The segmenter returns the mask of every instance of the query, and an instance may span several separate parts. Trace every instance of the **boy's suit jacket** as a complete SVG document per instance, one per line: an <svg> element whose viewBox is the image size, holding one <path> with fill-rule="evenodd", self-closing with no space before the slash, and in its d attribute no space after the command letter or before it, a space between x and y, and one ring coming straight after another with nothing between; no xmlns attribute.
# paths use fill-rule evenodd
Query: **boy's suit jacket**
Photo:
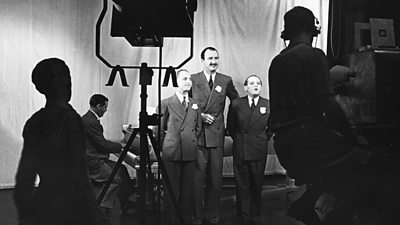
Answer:
<svg viewBox="0 0 400 225"><path fill-rule="evenodd" d="M223 147L224 143L225 130L224 117L224 113L226 97L228 96L231 101L239 96L233 84L232 77L219 73L216 74L213 87L210 91L207 80L203 71L199 73L191 75L192 85L191 93L193 98L199 101L200 107L202 113L209 114L215 117L214 123L210 125L208 124L204 124L202 133L199 138L199 145L206 147Z"/></svg>
<svg viewBox="0 0 400 225"><path fill-rule="evenodd" d="M268 118L270 113L269 104L269 100L265 99L260 96L256 108L252 111L249 105L248 97L246 96L237 99L232 102L231 107L228 113L228 122L227 126L229 134L231 135L234 141L233 146L233 154L234 158L242 160L261 160L267 156L268 139L267 132Z"/></svg>
<svg viewBox="0 0 400 225"><path fill-rule="evenodd" d="M189 104L186 110L175 93L174 95L161 101L161 112L163 115L161 119L160 131L161 135L162 157L164 160L173 161L191 161L197 159L197 145L198 147L197 139L201 129L201 117L199 105L196 101L189 97Z"/></svg>

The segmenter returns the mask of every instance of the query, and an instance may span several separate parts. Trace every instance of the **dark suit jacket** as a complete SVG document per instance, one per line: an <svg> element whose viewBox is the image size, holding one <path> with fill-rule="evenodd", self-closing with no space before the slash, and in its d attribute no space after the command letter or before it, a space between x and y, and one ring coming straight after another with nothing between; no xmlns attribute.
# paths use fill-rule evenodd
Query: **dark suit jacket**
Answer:
<svg viewBox="0 0 400 225"><path fill-rule="evenodd" d="M191 161L197 159L197 137L200 132L202 123L200 110L198 102L189 97L189 104L186 111L185 109L179 100L176 94L161 101L161 112L162 114L160 130L161 134L162 152L162 157L164 160L175 161Z"/></svg>
<svg viewBox="0 0 400 225"><path fill-rule="evenodd" d="M224 112L226 97L228 97L232 101L239 96L233 84L231 77L220 73L216 74L213 88L210 90L207 80L205 76L204 71L196 74L191 75L192 84L191 95L195 100L199 101L201 112L204 113L209 114L215 117L214 123L210 125L206 124L203 124L203 131L199 138L199 145L206 147L223 147L224 143L225 130L224 117Z"/></svg>
<svg viewBox="0 0 400 225"><path fill-rule="evenodd" d="M260 97L256 107L253 111L251 111L247 96L245 96L234 100L228 113L228 122L227 126L229 134L231 135L234 141L233 146L233 154L234 158L244 160L261 160L267 156L268 139L267 132L268 118L270 113L269 106L269 100Z"/></svg>
<svg viewBox="0 0 400 225"><path fill-rule="evenodd" d="M16 183L14 196L19 219L21 221L35 220L41 224L54 224L67 225L74 224L79 225L100 224L101 211L96 201L94 192L88 178L86 158L84 142L84 130L82 121L79 115L70 105L66 106L47 103L46 107L37 112L26 122L23 133L24 143L18 169L16 176ZM34 184L38 174L40 177L40 182L36 191Z"/></svg>
<svg viewBox="0 0 400 225"><path fill-rule="evenodd" d="M85 135L86 151L88 159L89 170L89 174L91 178L97 181L101 182L107 180L112 171L112 168L103 162L108 159L110 153L116 153L121 152L122 148L121 144L113 142L106 140L103 134L103 128L99 121L92 111L89 110L86 114L82 116L82 120L84 125L85 131Z"/></svg>

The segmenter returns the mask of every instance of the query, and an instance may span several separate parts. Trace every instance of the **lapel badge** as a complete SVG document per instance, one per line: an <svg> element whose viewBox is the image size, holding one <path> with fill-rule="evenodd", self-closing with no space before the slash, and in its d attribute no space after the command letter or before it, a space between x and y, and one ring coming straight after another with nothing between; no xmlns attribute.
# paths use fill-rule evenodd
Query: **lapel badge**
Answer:
<svg viewBox="0 0 400 225"><path fill-rule="evenodd" d="M261 114L265 114L267 110L266 107L260 107L260 112Z"/></svg>
<svg viewBox="0 0 400 225"><path fill-rule="evenodd" d="M198 105L196 104L192 104L192 109L197 110L198 109Z"/></svg>
<svg viewBox="0 0 400 225"><path fill-rule="evenodd" d="M217 87L216 85L215 91L219 93L222 91L222 87L218 85Z"/></svg>

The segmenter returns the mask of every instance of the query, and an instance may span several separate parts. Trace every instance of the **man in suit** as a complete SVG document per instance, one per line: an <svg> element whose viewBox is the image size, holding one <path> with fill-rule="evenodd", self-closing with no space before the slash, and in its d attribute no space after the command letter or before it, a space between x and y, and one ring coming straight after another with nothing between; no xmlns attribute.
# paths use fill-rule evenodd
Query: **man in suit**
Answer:
<svg viewBox="0 0 400 225"><path fill-rule="evenodd" d="M185 224L190 224L193 212L193 197L194 179L193 175L195 171L198 145L197 140L202 124L200 110L198 102L189 97L188 93L192 85L190 73L185 69L177 71L177 81L178 87L174 95L161 101L161 112L163 116L161 119L160 131L162 151L162 157L172 188L172 190L179 204L179 210L184 220ZM169 190L165 190L166 197L165 200L165 211L166 219L165 224L178 224L177 216L174 212L171 196Z"/></svg>
<svg viewBox="0 0 400 225"><path fill-rule="evenodd" d="M101 184L107 181L116 163L115 161L109 160L110 153L118 153L122 151L122 145L108 140L103 136L103 127L100 122L100 118L104 115L107 110L108 104L108 98L100 94L95 94L90 99L90 108L86 114L82 116L83 123L85 128L86 140L86 148L89 170L89 175L92 181L96 184ZM121 165L119 169L119 173L115 176L105 196L100 205L104 210L108 214L113 207L115 198L118 196L121 206L122 213L129 213L130 208L134 207L133 203L129 201L129 197L133 192L134 189L127 170L125 166Z"/></svg>
<svg viewBox="0 0 400 225"><path fill-rule="evenodd" d="M233 165L236 185L237 201L237 213L243 225L261 224L261 209L262 187L268 144L268 139L267 129L269 113L269 100L260 96L262 85L261 79L256 75L251 75L244 81L244 88L247 93L247 96L235 99L232 103L228 113L228 117L227 126L229 133L233 139Z"/></svg>
<svg viewBox="0 0 400 225"><path fill-rule="evenodd" d="M225 133L224 114L225 102L227 97L232 101L239 96L235 88L231 77L217 72L219 64L219 55L217 50L212 47L207 47L201 53L201 60L203 64L203 71L192 75L192 88L191 92L194 99L199 101L203 126L203 132L201 133L198 141L199 147L195 177L195 213L193 219L193 224L202 224L204 222L212 224L218 224L220 219L219 215L220 197L222 185L223 150Z"/></svg>

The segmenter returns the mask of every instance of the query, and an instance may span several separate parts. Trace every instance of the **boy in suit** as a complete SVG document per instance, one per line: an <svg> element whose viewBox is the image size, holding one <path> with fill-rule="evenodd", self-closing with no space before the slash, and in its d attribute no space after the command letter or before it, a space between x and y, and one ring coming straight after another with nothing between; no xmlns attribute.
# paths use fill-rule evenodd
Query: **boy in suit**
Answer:
<svg viewBox="0 0 400 225"><path fill-rule="evenodd" d="M191 76L193 82L191 93L194 99L199 101L203 126L203 131L200 135L198 143L199 149L195 179L195 215L193 219L193 224L198 225L204 222L211 224L216 224L220 223L219 212L222 183L223 153L225 131L224 116L225 102L227 97L232 101L239 96L235 88L231 77L217 72L219 61L219 55L217 50L212 47L206 47L201 54L201 58L203 65L203 71Z"/></svg>
<svg viewBox="0 0 400 225"><path fill-rule="evenodd" d="M160 132L162 151L162 158L174 193L179 204L179 210L183 217L185 224L190 224L193 212L193 197L194 179L193 175L195 171L198 147L197 140L202 124L200 110L198 102L189 97L188 93L192 86L190 74L187 70L182 69L177 72L177 79L178 87L174 95L161 101L161 114L163 115L161 119ZM174 212L171 196L168 190L165 190L165 225L177 224L177 216Z"/></svg>
<svg viewBox="0 0 400 225"><path fill-rule="evenodd" d="M268 138L267 129L269 113L269 100L260 96L262 84L261 79L256 75L251 75L244 81L244 88L247 93L247 96L236 99L232 102L231 107L228 113L228 121L227 125L228 131L233 139L233 164L235 177L237 198L237 212L242 224L246 225L257 224L261 224L260 216L261 209L262 187L265 166L266 162L268 142Z"/></svg>

